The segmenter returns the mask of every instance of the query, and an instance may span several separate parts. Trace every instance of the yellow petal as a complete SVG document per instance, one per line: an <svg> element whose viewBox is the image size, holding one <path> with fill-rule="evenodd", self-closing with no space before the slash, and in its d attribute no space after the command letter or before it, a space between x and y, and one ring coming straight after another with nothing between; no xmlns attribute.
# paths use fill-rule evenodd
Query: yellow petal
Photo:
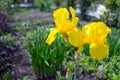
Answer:
<svg viewBox="0 0 120 80"><path fill-rule="evenodd" d="M65 22L63 25L61 29L60 28L58 29L61 34L65 36L68 36L67 32L68 32L74 29L73 27L72 29L71 22L68 20L66 21Z"/></svg>
<svg viewBox="0 0 120 80"><path fill-rule="evenodd" d="M78 21L78 19L79 18L75 17L75 13L72 7L70 7L70 11L72 15L72 20L73 21L69 20L69 12L66 8L62 8L55 10L53 14L54 18L54 21L56 25L58 30L62 35L67 36L68 36L67 32L73 30L74 30L74 27L75 29Z"/></svg>
<svg viewBox="0 0 120 80"><path fill-rule="evenodd" d="M84 33L88 40L88 43L96 43L100 44L101 43L105 43L106 42L106 38L107 36L111 31L111 30L107 25L102 22L93 22L88 24L84 26L83 25L82 32Z"/></svg>
<svg viewBox="0 0 120 80"><path fill-rule="evenodd" d="M93 59L100 60L106 57L108 53L109 49L109 46L108 46L104 44L100 44L98 45L94 43L90 44L90 55Z"/></svg>
<svg viewBox="0 0 120 80"><path fill-rule="evenodd" d="M46 43L50 45L55 39L56 38L55 35L58 31L57 28L53 28L49 35L48 36L46 40Z"/></svg>
<svg viewBox="0 0 120 80"><path fill-rule="evenodd" d="M75 13L73 8L71 6L70 8L70 12L72 16L72 23L73 27L77 27L76 26L78 22L78 17L75 17Z"/></svg>
<svg viewBox="0 0 120 80"><path fill-rule="evenodd" d="M78 53L80 53L83 49L83 45L82 45L78 47L77 52Z"/></svg>
<svg viewBox="0 0 120 80"><path fill-rule="evenodd" d="M76 29L77 30L70 31L68 34L68 42L73 46L78 47L78 52L80 52L81 51L83 47L82 47L84 43L84 38L82 32L80 30Z"/></svg>
<svg viewBox="0 0 120 80"><path fill-rule="evenodd" d="M66 21L69 17L69 13L67 9L65 8L58 8L60 9L55 10L53 14L54 18L54 21L58 29L62 29L66 22Z"/></svg>

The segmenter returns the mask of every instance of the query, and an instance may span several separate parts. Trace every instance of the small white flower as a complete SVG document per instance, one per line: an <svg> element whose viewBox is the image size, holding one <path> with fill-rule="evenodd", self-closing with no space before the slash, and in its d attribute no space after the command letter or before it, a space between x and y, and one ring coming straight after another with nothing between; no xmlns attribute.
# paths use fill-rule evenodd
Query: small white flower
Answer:
<svg viewBox="0 0 120 80"><path fill-rule="evenodd" d="M100 19L101 16L105 14L103 13L108 11L107 10L106 7L100 4L99 3L96 13L96 18Z"/></svg>
<svg viewBox="0 0 120 80"><path fill-rule="evenodd" d="M81 9L76 8L78 9L75 9L75 13L77 13L77 14L82 12L79 10Z"/></svg>
<svg viewBox="0 0 120 80"><path fill-rule="evenodd" d="M104 15L105 11L106 13L107 11L106 7L100 4L99 4L96 11L92 12L89 12L88 15L93 16L99 19L100 19L101 16Z"/></svg>
<svg viewBox="0 0 120 80"><path fill-rule="evenodd" d="M99 3L97 10L98 11L102 12L106 12L107 11L106 7L100 4Z"/></svg>

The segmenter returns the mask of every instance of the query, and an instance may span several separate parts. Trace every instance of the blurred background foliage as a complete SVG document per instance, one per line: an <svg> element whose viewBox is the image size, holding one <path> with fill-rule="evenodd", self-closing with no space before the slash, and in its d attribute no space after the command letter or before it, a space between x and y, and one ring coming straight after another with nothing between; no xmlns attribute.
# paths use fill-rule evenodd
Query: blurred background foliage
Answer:
<svg viewBox="0 0 120 80"><path fill-rule="evenodd" d="M0 13L9 14L11 9L10 6L13 1L11 0L0 0Z"/></svg>
<svg viewBox="0 0 120 80"><path fill-rule="evenodd" d="M120 28L120 0L105 0L104 3L106 7L107 9L108 7L108 12L106 13L104 19L103 17L103 21L107 23L109 26L114 27ZM102 18L101 17L101 19L102 19Z"/></svg>
<svg viewBox="0 0 120 80"><path fill-rule="evenodd" d="M0 13L10 14L8 13L13 12L14 14L13 8L15 9L18 10L20 7L16 6L19 7L16 9L16 7L15 6L13 7L14 4L16 5L17 4L32 4L32 7L30 8L40 9L38 10L45 11L52 11L60 7L64 7L69 8L69 6L72 6L77 14L77 16L81 17L80 18L80 20L89 22L90 21L101 21L105 22L108 26L113 27L115 27L120 28L119 25L120 27L120 0L0 0ZM93 11L97 10L97 8L99 4L104 5L107 10L107 12L101 16L100 17L99 19L95 17L91 16L88 15L88 11ZM12 8L11 6L12 3Z"/></svg>

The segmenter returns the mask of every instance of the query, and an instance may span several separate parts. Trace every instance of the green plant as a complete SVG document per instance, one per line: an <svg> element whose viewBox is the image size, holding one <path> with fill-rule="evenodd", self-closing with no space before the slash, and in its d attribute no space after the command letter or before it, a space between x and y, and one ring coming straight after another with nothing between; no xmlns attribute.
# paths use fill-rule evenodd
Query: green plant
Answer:
<svg viewBox="0 0 120 80"><path fill-rule="evenodd" d="M111 79L114 77L114 79L116 75L116 77L119 76L120 72L119 70L120 68L119 64L120 65L119 59L120 61L120 57L116 55L117 56L108 57L103 63L104 68L104 72L103 76L106 78Z"/></svg>
<svg viewBox="0 0 120 80"><path fill-rule="evenodd" d="M58 34L59 35L56 41L51 45L46 44L45 41L48 35L49 31L48 29L44 28L38 28L37 30L32 32L28 33L28 37L27 35L26 40L27 46L31 56L32 64L33 67L37 76L37 77L42 78L40 77L45 78L52 76L55 76L56 72L57 71L61 69L63 60L65 57L65 44L64 37Z"/></svg>
<svg viewBox="0 0 120 80"><path fill-rule="evenodd" d="M111 27L113 27L120 28L119 25L120 27L120 0L105 0L104 3L104 4L108 10L105 14L105 16L102 16L101 19L103 21L108 25Z"/></svg>
<svg viewBox="0 0 120 80"><path fill-rule="evenodd" d="M5 73L2 78L2 80L15 80L13 76L9 73Z"/></svg>
<svg viewBox="0 0 120 80"><path fill-rule="evenodd" d="M5 35L1 35L0 40L0 42L3 42L7 44L5 46L15 45L16 44L16 40L15 37L14 37L10 34L3 34Z"/></svg>
<svg viewBox="0 0 120 80"><path fill-rule="evenodd" d="M35 8L38 8L42 11L46 11L47 9L47 11L51 10L51 8L52 0L35 0L34 5Z"/></svg>
<svg viewBox="0 0 120 80"><path fill-rule="evenodd" d="M109 50L110 56L119 55L120 55L120 30L118 28L118 30L114 28L112 28L112 31L108 37L108 43L110 46L110 52Z"/></svg>
<svg viewBox="0 0 120 80"><path fill-rule="evenodd" d="M83 48L83 52L81 52L88 56L90 56L89 51L90 51L89 47L90 49L89 44L84 44Z"/></svg>
<svg viewBox="0 0 120 80"><path fill-rule="evenodd" d="M14 26L14 30L21 31L29 29L30 22L22 22L20 23L19 23Z"/></svg>
<svg viewBox="0 0 120 80"><path fill-rule="evenodd" d="M109 56L103 60L97 61L94 60L89 57L91 56L87 56L83 54L82 53L80 63L79 64L81 69L81 73L80 76L81 74L88 75L93 74L91 77L97 78L99 80L99 79L103 79L107 80L105 79L115 80L116 79L117 80L119 78L120 70L119 72L120 66L119 67L120 63L120 61L119 63L120 57L118 56L110 56L112 57ZM103 66L101 72L98 71L98 67L101 66ZM98 75L101 74L101 76Z"/></svg>
<svg viewBox="0 0 120 80"><path fill-rule="evenodd" d="M9 14L11 12L10 5L12 2L12 0L0 0L0 13Z"/></svg>
<svg viewBox="0 0 120 80"><path fill-rule="evenodd" d="M34 20L34 24L37 26L38 26L43 22L40 20Z"/></svg>
<svg viewBox="0 0 120 80"><path fill-rule="evenodd" d="M57 73L56 80L65 80L65 77L62 77L61 73L59 72L61 71L57 71Z"/></svg>

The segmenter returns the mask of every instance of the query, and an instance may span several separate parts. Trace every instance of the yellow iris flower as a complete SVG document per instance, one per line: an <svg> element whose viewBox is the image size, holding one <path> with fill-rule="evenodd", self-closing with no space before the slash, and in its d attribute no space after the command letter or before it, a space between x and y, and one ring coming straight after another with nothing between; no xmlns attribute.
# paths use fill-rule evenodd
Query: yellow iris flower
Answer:
<svg viewBox="0 0 120 80"><path fill-rule="evenodd" d="M109 47L110 46L106 45L107 41L107 36L111 31L109 27L102 22L93 22L88 24L84 26L83 25L82 31L77 29L69 32L68 36L68 40L70 44L76 47L78 47L78 54L81 50L82 52L83 46L85 43L89 43L90 45L90 53L91 57L97 60L99 60L105 58L108 53L109 49Z"/></svg>
<svg viewBox="0 0 120 80"><path fill-rule="evenodd" d="M83 25L82 32L83 32L85 37L86 37L87 41L88 44L89 42L90 46L90 53L91 57L97 60L99 60L105 58L108 53L109 49L109 47L110 46L106 45L107 40L107 36L111 31L111 29L106 25L102 22L93 22L88 24L84 26Z"/></svg>
<svg viewBox="0 0 120 80"><path fill-rule="evenodd" d="M78 17L75 16L75 13L72 7L70 7L70 12L72 16L72 20L69 20L69 11L65 8L61 8L54 11L53 15L55 24L56 24L56 28L52 28L52 30L48 36L47 41L46 39L46 43L50 44L54 41L56 37L56 33L60 33L66 37L67 37L69 43L74 46L78 48L78 54L81 50L82 52L83 46L85 43L89 43L90 45L90 53L91 57L97 60L101 60L101 59L105 58L109 51L109 46L105 43L107 43L107 36L111 31L111 30L107 25L102 22L94 22L87 24L84 26L83 26L82 30L79 30L76 26L78 21Z"/></svg>
<svg viewBox="0 0 120 80"><path fill-rule="evenodd" d="M76 25L78 21L78 17L75 17L75 13L72 7L70 7L70 12L72 16L72 21L69 20L69 11L65 8L61 8L54 11L53 15L55 24L56 24L56 28L53 28L49 35L48 36L47 41L46 39L46 43L50 44L54 41L56 37L55 36L57 32L58 34L58 32L67 37L68 37L68 32L74 30L76 27Z"/></svg>

